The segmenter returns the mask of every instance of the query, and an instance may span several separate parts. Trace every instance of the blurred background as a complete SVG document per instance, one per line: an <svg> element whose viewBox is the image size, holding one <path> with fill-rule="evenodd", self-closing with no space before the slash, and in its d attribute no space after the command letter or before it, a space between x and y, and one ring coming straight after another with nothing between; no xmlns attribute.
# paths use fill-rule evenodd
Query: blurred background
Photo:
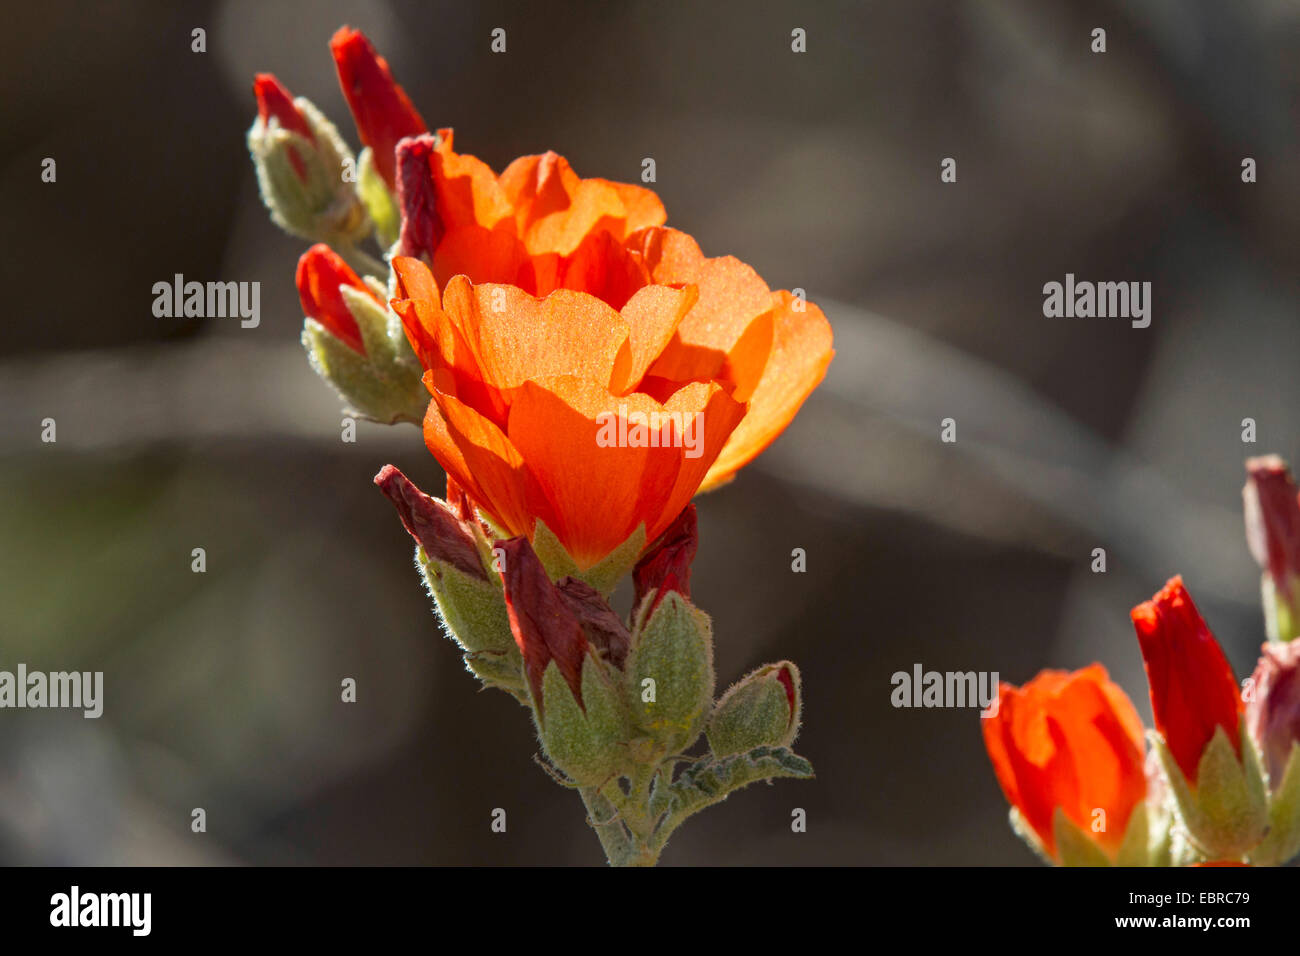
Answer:
<svg viewBox="0 0 1300 956"><path fill-rule="evenodd" d="M715 618L720 685L763 661L791 657L803 670L807 706L799 750L816 764L817 780L752 787L684 826L666 850L664 864L1033 864L1010 830L973 710L894 710L890 675L913 669L994 671L1019 684L1041 669L1102 661L1150 717L1129 610L1180 571L1241 677L1252 669L1263 634L1257 574L1241 535L1242 458L1271 451L1300 460L1300 185L1297 167L1300 6L1290 0L1195 0L788 3L320 3L80 4L53 0L10 9L1 61L5 332L0 345L0 668L103 670L106 702L99 721L62 711L0 711L0 863L601 864L579 802L541 772L527 713L503 694L481 694L440 632L411 561L411 542L370 478L390 461L432 491L442 476L414 428L361 425L355 445L340 441L340 404L303 358L293 268L305 244L279 233L260 204L243 136L255 113L251 76L267 70L323 109L358 149L326 44L341 23L366 30L430 124L455 126L457 146L502 169L514 156L556 148L584 175L634 181L651 155L670 223L695 235L708 255L736 254L776 288L803 287L832 320L838 353L827 379L786 434L732 485L699 500L702 541L692 593ZM1081 279L1152 282L1152 323L1042 316L1042 286L1070 272ZM154 318L152 286L179 273L189 280L260 281L262 322ZM339 703L342 678L357 679L358 703ZM507 29L507 54L489 53L489 32ZM807 809L807 833L790 833L791 808ZM508 810L507 834L489 832L494 807ZM958 182L940 183L942 158L957 159ZM42 158L57 159L57 183L40 182ZM944 417L957 420L957 443L938 441ZM1089 52L1094 27L1107 30L1107 53ZM1258 183L1241 182L1242 158L1257 161ZM207 53L190 52L193 28L207 30ZM793 28L806 29L807 53L790 52ZM1106 574L1089 571L1095 547L1107 550ZM807 550L807 573L791 573L794 547ZM206 549L207 573L191 573L194 547ZM194 807L206 809L207 833L190 831ZM40 441L45 417L57 420L57 443ZM1257 421L1258 443L1242 443L1245 417Z"/></svg>

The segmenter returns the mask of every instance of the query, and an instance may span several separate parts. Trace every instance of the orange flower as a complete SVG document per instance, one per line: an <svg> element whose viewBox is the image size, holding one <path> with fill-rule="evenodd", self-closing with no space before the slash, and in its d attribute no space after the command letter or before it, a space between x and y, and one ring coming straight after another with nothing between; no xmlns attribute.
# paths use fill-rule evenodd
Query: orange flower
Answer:
<svg viewBox="0 0 1300 956"><path fill-rule="evenodd" d="M1058 858L1052 821L1057 807L1112 859L1116 857L1132 812L1146 796L1143 729L1135 709L1123 690L1109 679L1104 666L1096 664L1074 672L1045 670L1022 688L1000 684L997 715L982 720L985 744L1004 794L1037 835L1049 857ZM1105 811L1105 828L1093 831L1094 810Z"/></svg>
<svg viewBox="0 0 1300 956"><path fill-rule="evenodd" d="M636 389L663 401L685 383L718 381L748 410L703 481L704 489L724 482L767 447L791 421L805 399L820 382L833 355L831 327L819 308L785 291L773 292L754 270L733 257L706 258L690 235L660 226L665 211L652 191L599 179L580 179L564 159L553 153L516 159L499 178L478 159L452 151L452 130L443 129L438 142L400 150L402 194L414 208L403 208L404 222L421 224L412 245L428 255L434 280L420 283L430 297L422 319L405 325L412 345L430 370L457 365L436 360L438 335L436 322L424 324L436 307L436 288L458 274L475 283L508 283L539 297L563 289L588 293L615 310L622 310L647 286L695 287L697 298L661 341L651 335L655 350L651 363L640 368ZM431 177L432 189L418 187L421 177Z"/></svg>
<svg viewBox="0 0 1300 956"><path fill-rule="evenodd" d="M655 540L689 502L745 413L745 405L720 381L680 381L671 389L647 391L642 382L698 296L694 287L644 286L619 310L586 293L559 289L542 300L508 284L473 284L462 275L451 280L441 297L431 272L419 259L394 258L398 297L392 301L427 371L423 379L433 398L423 426L427 445L446 470L504 534L533 536L538 518L553 532L581 568L592 567L644 524L647 544Z"/></svg>

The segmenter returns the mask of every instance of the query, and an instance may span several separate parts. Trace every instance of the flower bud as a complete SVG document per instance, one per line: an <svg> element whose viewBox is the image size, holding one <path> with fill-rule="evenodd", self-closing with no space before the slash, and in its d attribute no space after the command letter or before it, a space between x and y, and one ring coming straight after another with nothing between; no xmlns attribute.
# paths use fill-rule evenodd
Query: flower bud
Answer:
<svg viewBox="0 0 1300 956"><path fill-rule="evenodd" d="M313 245L300 259L296 271L296 283L304 313L321 324L332 334L360 354L365 355L365 349L356 319L349 310L341 292L343 286L351 287L379 301L346 262L324 243Z"/></svg>
<svg viewBox="0 0 1300 956"><path fill-rule="evenodd" d="M422 382L422 368L408 342L400 319L381 304L379 283L367 284L327 245L316 244L301 257L296 274L300 298L306 317L302 341L315 371L331 384L357 414L388 425L403 420L421 424L430 398Z"/></svg>
<svg viewBox="0 0 1300 956"><path fill-rule="evenodd" d="M1246 726L1260 750L1273 791L1280 786L1294 747L1300 742L1300 641L1287 644L1268 643L1263 646L1262 654L1252 678L1253 693L1246 707Z"/></svg>
<svg viewBox="0 0 1300 956"><path fill-rule="evenodd" d="M401 225L396 255L420 258L430 265L445 230L438 212L431 161L439 140L432 133L402 139L397 145L397 194Z"/></svg>
<svg viewBox="0 0 1300 956"><path fill-rule="evenodd" d="M504 555L503 579L511 629L522 653L539 736L551 762L580 786L598 786L606 782L627 759L628 720L615 675L588 644L582 623L592 617L588 596L578 597L579 615L569 609L575 604L551 582L525 536L497 543Z"/></svg>
<svg viewBox="0 0 1300 956"><path fill-rule="evenodd" d="M1148 830L1145 803L1148 792L1141 722L1131 701L1099 663L1074 672L1043 671L1022 687L1000 683L997 710L981 721L986 748L1001 787L1012 808L1012 824L1018 834L1049 861L1069 865L1102 865L1123 861L1145 862Z"/></svg>
<svg viewBox="0 0 1300 956"><path fill-rule="evenodd" d="M678 593L669 592L653 612L645 616L634 637L625 668L626 693L634 724L661 746L667 754L676 754L691 746L699 737L711 708L714 683L712 636L710 618Z"/></svg>
<svg viewBox="0 0 1300 956"><path fill-rule="evenodd" d="M1268 638L1277 641L1290 641L1300 634L1300 492L1284 462L1277 455L1247 459L1248 480L1243 490L1243 500L1247 542L1253 556L1263 571L1262 592Z"/></svg>
<svg viewBox="0 0 1300 956"><path fill-rule="evenodd" d="M375 167L390 190L396 187L396 165L395 148L402 138L427 132L427 126L403 90L393 79L386 60L378 55L366 37L359 31L346 26L336 32L329 44L335 61L341 88L354 118L361 140L372 149Z"/></svg>
<svg viewBox="0 0 1300 956"><path fill-rule="evenodd" d="M1152 599L1137 606L1131 612L1148 679L1155 726L1189 782L1196 785L1199 759L1220 726L1240 755L1239 723L1241 707L1240 692L1225 655L1197 610L1180 577L1173 578Z"/></svg>
<svg viewBox="0 0 1300 956"><path fill-rule="evenodd" d="M453 506L424 494L394 466L386 465L376 476L374 482L396 507L402 523L417 544L416 560L449 634L463 648L467 668L487 684L523 696L522 659L512 634L503 593L495 577L487 574L473 524L459 517Z"/></svg>
<svg viewBox="0 0 1300 956"><path fill-rule="evenodd" d="M691 566L698 547L698 525L696 507L690 502L633 569L635 594L632 607L640 609L646 596L655 592L654 604L643 613L651 613L666 594L674 591L689 599L690 595L689 583Z"/></svg>
<svg viewBox="0 0 1300 956"><path fill-rule="evenodd" d="M246 138L256 170L261 196L276 223L288 232L309 239L344 244L359 242L372 230L370 220L353 184L344 179L345 166L353 162L352 154L331 123L305 98L294 99L272 74L259 74L253 84L259 112Z"/></svg>
<svg viewBox="0 0 1300 956"><path fill-rule="evenodd" d="M566 577L557 586L561 599L578 620L588 642L600 652L609 663L619 670L623 668L630 648L631 638L629 631L618 616L595 588L576 577Z"/></svg>
<svg viewBox="0 0 1300 956"><path fill-rule="evenodd" d="M1153 741L1173 800L1190 840L1204 855L1215 859L1240 857L1258 843L1267 829L1267 797L1257 750L1243 730L1240 695L1229 664L1179 578L1175 576L1153 599L1134 608L1132 614L1147 672L1156 731Z"/></svg>
<svg viewBox="0 0 1300 956"><path fill-rule="evenodd" d="M799 672L792 662L784 661L756 669L726 691L715 706L706 730L711 751L718 756L746 752L760 746L787 747L792 744L799 730L802 703Z"/></svg>

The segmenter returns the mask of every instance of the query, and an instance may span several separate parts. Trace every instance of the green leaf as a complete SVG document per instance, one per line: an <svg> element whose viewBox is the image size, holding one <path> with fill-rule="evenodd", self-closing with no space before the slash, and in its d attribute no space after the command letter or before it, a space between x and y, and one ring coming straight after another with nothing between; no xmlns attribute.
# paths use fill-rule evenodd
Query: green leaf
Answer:
<svg viewBox="0 0 1300 956"><path fill-rule="evenodd" d="M676 780L666 787L663 795L654 794L651 804L664 808L665 815L656 832L657 844L666 842L668 835L688 817L706 807L722 801L731 793L757 781L779 778L811 779L814 775L811 763L786 748L760 747L748 752L723 758L705 757L683 770Z"/></svg>

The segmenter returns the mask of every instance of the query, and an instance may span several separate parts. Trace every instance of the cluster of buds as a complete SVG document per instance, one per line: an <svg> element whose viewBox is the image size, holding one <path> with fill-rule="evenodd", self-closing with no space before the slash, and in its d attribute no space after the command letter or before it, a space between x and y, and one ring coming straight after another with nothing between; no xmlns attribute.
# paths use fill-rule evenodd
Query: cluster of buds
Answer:
<svg viewBox="0 0 1300 956"><path fill-rule="evenodd" d="M1247 533L1252 551L1265 569L1265 606L1270 636L1253 676L1239 686L1228 661L1179 577L1172 578L1152 599L1136 606L1131 615L1147 674L1154 726L1145 734L1131 701L1098 664L1073 673L1045 670L1022 688L1001 685L998 712L983 724L986 747L1011 810L1013 828L1048 861L1065 865L1186 865L1216 863L1280 865L1300 853L1300 644L1277 639L1293 636L1291 610L1298 567L1295 561L1300 502L1285 466L1277 458L1249 460L1245 494Z"/></svg>
<svg viewBox="0 0 1300 956"><path fill-rule="evenodd" d="M357 160L332 123L305 97L294 97L272 74L259 74L253 83L259 114L246 135L263 200L275 222L286 231L315 243L298 262L297 285L305 316L302 340L314 370L337 390L353 414L386 424L406 421L421 424L429 398L420 380L424 370L410 347L400 319L388 307L390 273L387 264L363 250L371 239L384 252L396 241L401 225L397 197L395 154L399 139L426 133L424 122L389 73L388 66L360 32L344 27L335 34L331 46L341 86L366 146Z"/></svg>
<svg viewBox="0 0 1300 956"><path fill-rule="evenodd" d="M716 700L711 620L690 599L689 572L697 541L695 508L691 504L632 568L635 590L631 619L625 621L610 607L607 586L619 573L572 574L573 562L554 541L543 558L525 536L497 540L452 481L444 501L427 496L390 464L375 479L416 542L416 561L450 636L462 650L467 668L487 686L505 691L530 708L542 748L559 781L580 791L612 864L653 864L671 833L691 815L751 783L778 777L812 777L812 766L789 749L798 733L801 711L800 673L792 662L782 661L755 669ZM703 755L686 756L703 736L709 747Z"/></svg>

